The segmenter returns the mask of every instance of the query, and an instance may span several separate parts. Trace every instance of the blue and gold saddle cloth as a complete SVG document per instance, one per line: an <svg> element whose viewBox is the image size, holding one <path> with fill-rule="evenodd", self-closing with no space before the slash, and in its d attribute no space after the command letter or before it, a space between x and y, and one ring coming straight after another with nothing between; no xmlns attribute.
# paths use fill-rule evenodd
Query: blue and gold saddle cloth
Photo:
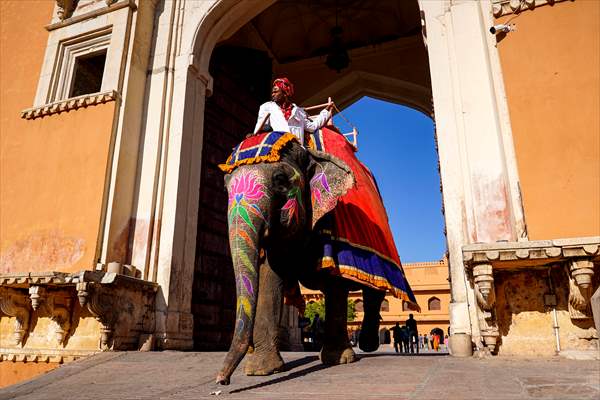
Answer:
<svg viewBox="0 0 600 400"><path fill-rule="evenodd" d="M276 131L257 134L245 139L233 149L232 153L224 164L220 164L219 168L226 173L230 173L236 168L241 165L255 164L265 162L277 162L280 158L280 153L284 146L293 141L298 139L292 134L287 132Z"/></svg>

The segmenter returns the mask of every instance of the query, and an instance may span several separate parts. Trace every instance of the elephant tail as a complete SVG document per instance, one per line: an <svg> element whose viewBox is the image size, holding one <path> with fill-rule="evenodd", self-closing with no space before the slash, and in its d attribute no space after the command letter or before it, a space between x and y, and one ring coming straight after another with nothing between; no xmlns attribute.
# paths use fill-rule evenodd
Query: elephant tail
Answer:
<svg viewBox="0 0 600 400"><path fill-rule="evenodd" d="M258 267L260 248L259 239L266 225L266 219L264 214L266 198L266 188L260 183L258 175L242 173L234 177L228 184L229 198L228 217L230 246L236 281L237 302L236 311L236 325L231 345L221 370L217 376L216 383L225 385L229 384L230 378L248 350L253 331L258 293Z"/></svg>

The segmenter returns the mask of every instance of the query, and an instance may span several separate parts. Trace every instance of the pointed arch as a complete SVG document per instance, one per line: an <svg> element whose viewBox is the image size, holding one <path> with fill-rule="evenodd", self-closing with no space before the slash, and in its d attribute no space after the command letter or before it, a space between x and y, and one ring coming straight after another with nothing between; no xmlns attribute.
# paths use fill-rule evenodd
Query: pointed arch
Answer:
<svg viewBox="0 0 600 400"><path fill-rule="evenodd" d="M330 96L333 98L340 109L345 108L357 101L364 96L368 96L387 101L408 106L420 111L431 118L433 114L432 103L432 94L430 89L420 85L391 77L363 71L352 71L341 78L334 81L329 85L323 88L302 103L306 105L315 104L324 98Z"/></svg>
<svg viewBox="0 0 600 400"><path fill-rule="evenodd" d="M440 299L434 296L428 299L428 310L430 311L434 311L441 310L441 303Z"/></svg>

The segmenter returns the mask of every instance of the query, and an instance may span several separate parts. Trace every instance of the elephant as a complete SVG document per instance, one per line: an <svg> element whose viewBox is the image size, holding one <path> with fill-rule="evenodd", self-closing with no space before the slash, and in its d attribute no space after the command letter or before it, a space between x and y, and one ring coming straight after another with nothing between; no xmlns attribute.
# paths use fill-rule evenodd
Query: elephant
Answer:
<svg viewBox="0 0 600 400"><path fill-rule="evenodd" d="M297 287L298 282L311 289L321 290L325 294L326 314L323 344L320 354L321 362L325 364L351 363L357 359L347 336L347 300L349 290L363 290L364 316L359 342L362 351L374 351L379 347L379 310L386 291L368 287L317 268L316 263L322 251L316 234L338 201L354 184L354 174L344 162L329 154L305 148L296 141L290 141L281 151L278 161L241 165L225 176L225 185L228 192L228 220L230 248L235 274L237 299L235 328L231 345L216 379L217 384L229 385L231 376L252 345L253 350L244 366L247 375L266 375L280 371L285 367L279 351L279 328L285 291Z"/></svg>

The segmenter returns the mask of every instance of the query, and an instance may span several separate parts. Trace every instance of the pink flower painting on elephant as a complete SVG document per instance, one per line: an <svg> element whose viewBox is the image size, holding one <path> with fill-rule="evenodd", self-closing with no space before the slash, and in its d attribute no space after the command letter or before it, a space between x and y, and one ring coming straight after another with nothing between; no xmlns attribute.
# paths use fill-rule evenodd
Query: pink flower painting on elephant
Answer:
<svg viewBox="0 0 600 400"><path fill-rule="evenodd" d="M253 283L256 279L257 272L255 266L255 260L258 255L256 236L259 232L258 228L252 220L267 222L259 204L266 196L266 190L259 177L252 171L248 171L234 177L229 185L228 218L230 238L232 253L237 260L237 264L245 267L245 271L240 271L236 276L238 292L237 303L238 315L251 319L255 306L255 289ZM236 331L242 331L249 321L239 317L236 323Z"/></svg>

